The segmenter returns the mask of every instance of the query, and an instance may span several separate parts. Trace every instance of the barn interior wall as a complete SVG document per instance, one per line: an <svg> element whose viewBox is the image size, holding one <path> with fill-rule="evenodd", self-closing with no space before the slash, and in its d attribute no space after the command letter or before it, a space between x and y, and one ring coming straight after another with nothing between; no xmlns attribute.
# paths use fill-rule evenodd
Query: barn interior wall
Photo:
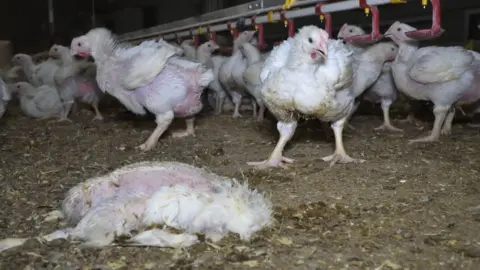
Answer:
<svg viewBox="0 0 480 270"><path fill-rule="evenodd" d="M14 51L19 52L34 53L48 48L51 42L61 43L67 45L71 38L89 29L91 25L91 15L87 12L79 12L76 6L70 1L54 1L55 13L55 26L56 36L55 40L50 40L48 29L48 15L47 0L37 1L17 0L9 2L8 8L0 8L0 39L11 40L14 45ZM464 10L480 8L480 2L476 0L442 0L443 27L447 30L442 37L434 42L448 45L455 44L464 45L466 34L464 30ZM202 0L178 0L176 1L152 1L148 5L157 10L157 22L160 24L197 15L205 9L206 5L202 4ZM142 8L134 8L117 11L107 16L97 16L97 25L105 25L112 20L117 33L122 33L142 29L144 20ZM420 0L404 5L380 7L382 21L400 20L411 17L429 16L429 9L423 10L420 5ZM364 17L361 10L351 11L333 14L334 26L338 28L345 22L365 25L367 30L369 25L368 19ZM281 39L285 37L287 30L277 25L266 31L269 39ZM309 23L320 25L317 16L297 20L297 26ZM250 2L247 0L231 0L223 3L225 7ZM431 23L427 20L418 24L423 26ZM210 0L212 5L218 5L217 0Z"/></svg>

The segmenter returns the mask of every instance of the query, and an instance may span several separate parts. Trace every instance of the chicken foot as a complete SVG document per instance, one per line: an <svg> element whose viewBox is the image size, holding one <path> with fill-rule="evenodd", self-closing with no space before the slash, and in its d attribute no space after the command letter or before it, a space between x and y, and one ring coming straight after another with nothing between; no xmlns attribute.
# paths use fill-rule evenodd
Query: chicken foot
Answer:
<svg viewBox="0 0 480 270"><path fill-rule="evenodd" d="M173 111L169 111L162 114L157 114L156 119L157 126L155 129L146 141L137 148L141 149L143 151L148 151L154 148L156 145L161 135L165 132L172 122L174 118L174 115Z"/></svg>
<svg viewBox="0 0 480 270"><path fill-rule="evenodd" d="M406 118L405 119L401 119L397 120L398 122L403 123L415 124L417 126L422 126L422 121L416 118L413 112L410 112Z"/></svg>
<svg viewBox="0 0 480 270"><path fill-rule="evenodd" d="M284 163L293 163L294 160L283 156L283 152L284 148L287 143L292 137L296 129L297 125L297 121L287 122L283 122L279 121L277 124L277 129L280 133L280 137L275 147L270 156L267 160L259 162L247 162L248 165L253 166L259 169L263 169L273 167L287 168L287 165Z"/></svg>
<svg viewBox="0 0 480 270"><path fill-rule="evenodd" d="M176 138L180 138L188 136L195 136L194 123L195 118L191 117L193 118L189 118L185 119L186 126L186 130L182 131L173 132L172 137Z"/></svg>
<svg viewBox="0 0 480 270"><path fill-rule="evenodd" d="M99 110L99 100L94 100L96 101L93 101L91 105L95 112L95 117L91 120L93 121L98 120L102 121L104 119L100 111Z"/></svg>
<svg viewBox="0 0 480 270"><path fill-rule="evenodd" d="M174 234L164 230L158 229L153 229L151 230L147 230L142 232L130 239L130 241L125 245L132 246L146 246L169 247L177 247L175 248L184 247L188 247L198 242L198 237L194 234L183 233L179 234Z"/></svg>
<svg viewBox="0 0 480 270"><path fill-rule="evenodd" d="M409 144L420 142L431 142L438 141L439 138L441 133L442 126L445 120L447 113L450 109L450 106L443 106L435 105L433 112L434 112L435 118L434 125L430 135L422 138L411 140L409 140Z"/></svg>
<svg viewBox="0 0 480 270"><path fill-rule="evenodd" d="M375 131L383 130L381 131L386 130L394 132L403 132L403 130L395 127L391 124L391 118L390 120L389 110L392 103L392 101L390 100L382 100L381 102L381 106L383 113L383 115L384 123L380 126L374 129Z"/></svg>
<svg viewBox="0 0 480 270"><path fill-rule="evenodd" d="M358 163L362 163L366 161L362 159L355 159L346 154L343 143L343 130L346 123L349 117L350 116L345 117L332 123L331 127L334 133L335 139L335 149L334 153L328 156L322 158L322 160L326 162L330 162L330 167L337 163L352 163L350 162Z"/></svg>
<svg viewBox="0 0 480 270"><path fill-rule="evenodd" d="M63 122L65 121L72 122L71 119L68 118L68 116L70 113L74 102L69 102L65 104L64 103L62 114L61 112L60 119L57 120L57 122Z"/></svg>
<svg viewBox="0 0 480 270"><path fill-rule="evenodd" d="M219 115L222 114L223 110L224 103L226 98L226 94L224 93L216 93L215 98L215 103L216 101L215 108L215 115Z"/></svg>

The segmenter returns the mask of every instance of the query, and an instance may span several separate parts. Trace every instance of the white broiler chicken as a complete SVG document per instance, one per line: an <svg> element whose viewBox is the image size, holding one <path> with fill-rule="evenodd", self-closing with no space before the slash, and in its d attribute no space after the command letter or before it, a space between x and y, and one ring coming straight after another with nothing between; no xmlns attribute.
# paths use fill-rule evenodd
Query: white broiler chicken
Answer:
<svg viewBox="0 0 480 270"><path fill-rule="evenodd" d="M97 82L101 90L107 92L118 99L126 108L136 114L142 115L146 114L145 108L156 116L157 126L148 139L139 148L144 151L151 150L157 143L159 138L167 129L175 117L185 118L187 127L185 131L173 133L174 137L195 136L194 125L194 117L203 107L201 96L203 91L213 79L212 70L199 63L192 62L175 56L176 52L166 46L160 46L155 42L149 43L145 42L137 46L133 46L119 43L111 32L104 28L96 28L91 30L85 35L73 39L71 45L71 53L82 55L91 55L95 60L97 67Z"/></svg>
<svg viewBox="0 0 480 270"><path fill-rule="evenodd" d="M368 89L366 91L364 95L364 99L373 103L380 103L382 108L384 123L380 126L374 129L376 130L386 130L400 132L404 131L391 125L390 112L390 105L396 100L398 91L396 88L391 71L391 61L384 63L381 73L376 82ZM354 36L367 34L361 27L353 25L344 24L340 30L337 37L341 39ZM354 51L360 54L366 50L366 47L357 45L349 44Z"/></svg>
<svg viewBox="0 0 480 270"><path fill-rule="evenodd" d="M0 78L0 118L2 118L6 110L8 102L10 101L12 97L11 96L10 90L5 82Z"/></svg>
<svg viewBox="0 0 480 270"><path fill-rule="evenodd" d="M277 127L280 137L274 150L266 161L258 162L249 162L248 164L261 168L272 167L286 167L285 163L290 163L294 161L283 156L283 150L286 144L294 134L299 118L309 116L326 122L333 121L332 128L334 132L336 148L333 154L322 159L332 165L338 162L342 163L355 162L364 162L364 160L351 158L345 151L343 143L342 132L349 115L354 108L354 98L351 87L354 78L352 51L339 40L328 40L328 33L315 26L306 26L301 28L295 36L283 42L273 50L267 59L260 75L263 85L261 92L263 101L268 109L278 120Z"/></svg>
<svg viewBox="0 0 480 270"><path fill-rule="evenodd" d="M440 134L451 134L451 122L456 114L453 105L464 97L464 101L473 102L480 98L478 90L480 84L479 59L475 58L476 53L460 47L440 47L434 46L419 48L417 41L407 37L406 32L417 30L416 28L396 21L384 34L398 44L400 48L399 53L392 66L392 72L397 88L411 98L418 100L425 100L433 102L435 119L433 128L430 135L419 139L411 140L409 143L438 141Z"/></svg>
<svg viewBox="0 0 480 270"><path fill-rule="evenodd" d="M186 40L184 40L180 45L180 46L183 50L184 54L184 57L188 60L192 61L196 61L197 58L196 53L197 49L195 48L194 41L190 39Z"/></svg>
<svg viewBox="0 0 480 270"><path fill-rule="evenodd" d="M20 107L24 114L31 117L35 118L44 119L55 117L59 117L60 118L63 112L63 106L58 91L53 86L47 85L43 85L39 87L36 87L27 82L20 82L13 85L12 89L18 94L20 102Z"/></svg>
<svg viewBox="0 0 480 270"><path fill-rule="evenodd" d="M103 120L103 117L98 108L100 100L103 95L94 77L89 77L85 76L85 70L89 68L88 66L95 68L95 64L81 61L76 61L70 53L70 48L59 45L53 45L50 49L49 54L50 56L60 60L61 64L60 68L56 71L55 76L56 87L64 104L64 110L61 120L69 120L68 116L75 101L77 99L86 104L91 105L95 112L95 116L92 120Z"/></svg>
<svg viewBox="0 0 480 270"><path fill-rule="evenodd" d="M242 240L249 241L256 232L273 224L271 202L260 192L250 189L247 184L240 184L234 179L228 179L187 164L172 162L142 162L122 167L106 175L89 179L75 186L68 191L62 205L61 211L57 210L47 214L46 220L66 219L72 227L59 230L47 235L37 237L42 243L61 238L82 241L84 247L104 247L112 244L117 236L127 236L131 238L122 245L134 246L187 247L199 242L196 233L203 233L207 239L216 242L230 233L238 234ZM10 238L0 241L0 252L23 244L28 238ZM168 227L184 231L177 234L169 231ZM158 228L150 228L154 223ZM134 231L141 231L137 235Z"/></svg>
<svg viewBox="0 0 480 270"><path fill-rule="evenodd" d="M243 75L243 80L244 80L247 92L253 97L252 101L253 117L257 119L259 122L263 121L265 112L265 106L262 100L261 94L262 82L260 78L260 73L264 65L264 60L260 51L253 45L247 42L240 46L240 50L246 59L247 63L247 67ZM257 104L258 106L258 114L257 111Z"/></svg>
<svg viewBox="0 0 480 270"><path fill-rule="evenodd" d="M198 46L198 47L196 51L196 61L197 61L203 64L208 68L214 69L214 64L212 58L212 53L216 51L220 47L212 40L210 40Z"/></svg>
<svg viewBox="0 0 480 270"><path fill-rule="evenodd" d="M21 66L29 81L32 85L36 86L47 85L54 86L55 84L54 75L60 66L58 61L51 59L49 59L36 65L34 63L31 56L24 54L15 54L12 59L12 63L17 66Z"/></svg>
<svg viewBox="0 0 480 270"><path fill-rule="evenodd" d="M252 40L253 37L256 32L254 31L242 31L234 41L232 55L224 62L220 68L218 77L220 82L225 90L231 95L233 102L235 106L233 114L233 118L241 117L240 111L240 107L242 103L242 97L246 94L245 85L243 81L243 73L246 68L246 59L244 58L242 53L239 49L241 45Z"/></svg>

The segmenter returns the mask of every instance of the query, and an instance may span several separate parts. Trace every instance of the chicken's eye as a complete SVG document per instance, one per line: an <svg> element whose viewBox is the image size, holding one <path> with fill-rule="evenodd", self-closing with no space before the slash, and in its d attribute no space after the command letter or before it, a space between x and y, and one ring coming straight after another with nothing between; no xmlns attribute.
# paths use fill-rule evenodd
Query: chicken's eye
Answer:
<svg viewBox="0 0 480 270"><path fill-rule="evenodd" d="M313 43L313 39L311 38L309 38L308 41L309 43Z"/></svg>
<svg viewBox="0 0 480 270"><path fill-rule="evenodd" d="M397 28L397 30L399 33L402 29L401 28Z"/></svg>
<svg viewBox="0 0 480 270"><path fill-rule="evenodd" d="M353 30L351 29L348 31L351 33L353 33Z"/></svg>
<svg viewBox="0 0 480 270"><path fill-rule="evenodd" d="M210 44L206 45L210 48L212 46Z"/></svg>
<svg viewBox="0 0 480 270"><path fill-rule="evenodd" d="M77 46L81 47L83 45L81 44L83 43L79 42L78 41Z"/></svg>

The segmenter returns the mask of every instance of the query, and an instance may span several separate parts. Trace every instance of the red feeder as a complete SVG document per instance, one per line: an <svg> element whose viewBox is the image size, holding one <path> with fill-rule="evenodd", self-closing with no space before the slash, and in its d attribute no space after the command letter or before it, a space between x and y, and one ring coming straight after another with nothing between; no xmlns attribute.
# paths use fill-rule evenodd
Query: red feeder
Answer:
<svg viewBox="0 0 480 270"><path fill-rule="evenodd" d="M280 18L284 23L285 27L288 27L288 33L289 37L293 37L295 34L295 29L294 20L286 18L285 11L281 11L280 14Z"/></svg>
<svg viewBox="0 0 480 270"><path fill-rule="evenodd" d="M325 26L325 30L328 34L330 39L332 36L332 19L330 14L328 13L324 13L321 11L322 7L325 3L318 3L315 7L315 11L318 16L320 16L320 20L323 22L324 21Z"/></svg>
<svg viewBox="0 0 480 270"><path fill-rule="evenodd" d="M441 17L440 0L430 0L432 4L432 25L431 29L423 29L411 31L404 34L411 39L420 40L429 40L437 38L442 35L444 31L441 27ZM425 8L427 1L423 1L423 5Z"/></svg>
<svg viewBox="0 0 480 270"><path fill-rule="evenodd" d="M210 27L208 26L207 28L208 38L216 43L216 32L212 32L210 31Z"/></svg>
<svg viewBox="0 0 480 270"><path fill-rule="evenodd" d="M256 22L256 18L255 16L251 18L251 22L258 34L258 41L257 48L262 49L266 47L265 41L264 38L264 29L263 24L257 24Z"/></svg>
<svg viewBox="0 0 480 270"><path fill-rule="evenodd" d="M234 38L234 39L238 37L239 34L237 29L236 28L231 26L231 24L234 22L228 22L227 26L228 28L228 29Z"/></svg>
<svg viewBox="0 0 480 270"><path fill-rule="evenodd" d="M372 16L372 31L370 34L353 36L344 38L345 41L351 44L358 45L369 45L373 44L377 42L383 38L383 36L380 32L379 13L378 8L375 6L371 6L366 3L366 0L359 0L360 2L360 7L364 9L368 9L371 10Z"/></svg>

